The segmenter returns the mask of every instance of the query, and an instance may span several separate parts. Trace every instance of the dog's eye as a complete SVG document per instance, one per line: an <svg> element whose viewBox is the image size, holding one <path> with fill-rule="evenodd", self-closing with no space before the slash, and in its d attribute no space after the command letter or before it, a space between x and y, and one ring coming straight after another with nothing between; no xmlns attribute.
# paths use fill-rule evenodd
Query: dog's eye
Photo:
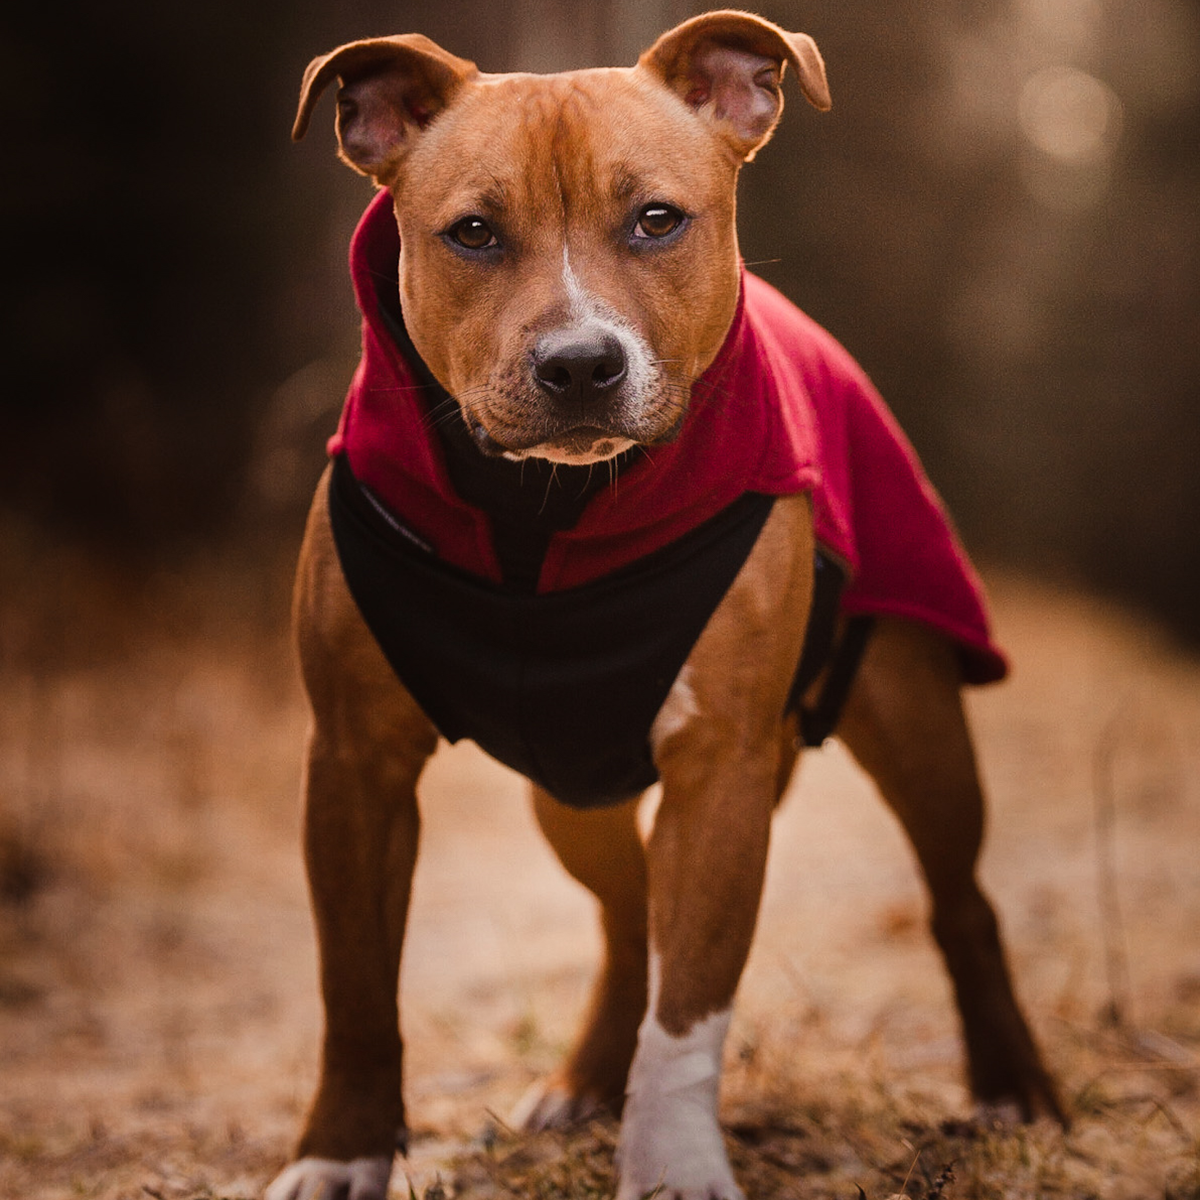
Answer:
<svg viewBox="0 0 1200 1200"><path fill-rule="evenodd" d="M641 208L634 233L636 237L648 239L662 239L679 229L685 218L683 213L672 205L661 203L653 203Z"/></svg>
<svg viewBox="0 0 1200 1200"><path fill-rule="evenodd" d="M450 227L446 235L458 245L469 250L479 250L486 249L498 244L497 240L491 228L485 220L474 215L463 218Z"/></svg>

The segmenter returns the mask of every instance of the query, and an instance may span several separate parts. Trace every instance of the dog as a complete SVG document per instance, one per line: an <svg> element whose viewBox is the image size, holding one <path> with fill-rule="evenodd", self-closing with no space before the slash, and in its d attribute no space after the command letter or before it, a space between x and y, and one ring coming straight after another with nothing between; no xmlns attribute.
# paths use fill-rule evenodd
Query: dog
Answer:
<svg viewBox="0 0 1200 1200"><path fill-rule="evenodd" d="M739 1200L717 1117L722 1048L759 905L772 815L802 749L837 731L908 832L929 891L932 929L954 986L974 1096L1026 1119L1063 1113L1015 997L994 913L975 876L985 810L960 688L1003 675L976 578L908 444L858 366L832 338L740 264L734 220L736 178L777 126L786 70L818 111L831 107L825 66L812 38L727 9L695 17L666 33L630 68L490 76L418 34L351 42L312 62L305 74L294 137L302 138L320 93L336 78L339 155L381 189L355 235L351 264L364 321L364 353L308 519L293 609L301 669L313 714L305 778L305 853L319 945L325 1018L320 1080L295 1159L266 1191L267 1200L382 1200L404 1132L397 980L420 823L415 787L440 738L468 737L531 778L538 821L566 869L598 897L605 953L584 1027L566 1061L525 1108L528 1128L564 1126L606 1109L620 1115L617 1199ZM639 836L637 796L656 779L663 787L651 834Z"/></svg>

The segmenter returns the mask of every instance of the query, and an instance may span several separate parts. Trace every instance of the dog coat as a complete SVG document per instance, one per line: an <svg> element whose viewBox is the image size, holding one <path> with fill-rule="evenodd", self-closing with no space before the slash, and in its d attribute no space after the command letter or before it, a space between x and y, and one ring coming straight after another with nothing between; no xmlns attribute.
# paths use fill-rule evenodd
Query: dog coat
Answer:
<svg viewBox="0 0 1200 1200"><path fill-rule="evenodd" d="M457 411L420 362L404 334L397 295L398 233L388 192L380 192L365 213L351 244L351 274L362 319L363 351L329 450L335 462L329 514L350 592L398 676L448 741L468 737L566 802L582 806L627 798L657 778L647 742L650 726L688 653L754 544L775 496L810 493L818 544L818 595L835 596L846 617L897 616L930 624L957 643L965 681L983 683L1004 677L1007 662L991 640L981 586L916 455L865 374L836 340L766 283L744 271L737 313L717 358L693 388L689 412L674 442L626 454L616 467L570 468L486 458L471 445Z"/></svg>

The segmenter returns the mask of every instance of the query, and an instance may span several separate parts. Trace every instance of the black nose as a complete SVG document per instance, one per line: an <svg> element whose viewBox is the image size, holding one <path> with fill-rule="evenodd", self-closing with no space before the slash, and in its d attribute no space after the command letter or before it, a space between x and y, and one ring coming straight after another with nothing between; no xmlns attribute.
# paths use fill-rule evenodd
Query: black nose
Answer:
<svg viewBox="0 0 1200 1200"><path fill-rule="evenodd" d="M541 388L555 399L584 403L605 398L627 375L627 360L620 342L612 333L571 330L559 330L543 335L535 345L532 356L534 377Z"/></svg>

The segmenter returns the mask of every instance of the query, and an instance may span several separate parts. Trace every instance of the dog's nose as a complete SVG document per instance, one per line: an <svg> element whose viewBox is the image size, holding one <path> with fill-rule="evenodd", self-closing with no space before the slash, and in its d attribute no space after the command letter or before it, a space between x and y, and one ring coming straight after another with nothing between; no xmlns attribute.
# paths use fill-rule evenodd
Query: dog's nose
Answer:
<svg viewBox="0 0 1200 1200"><path fill-rule="evenodd" d="M543 335L535 345L532 356L534 377L541 388L556 399L578 402L587 402L605 398L627 375L627 359L620 341L608 331L582 332L575 330L558 330Z"/></svg>

